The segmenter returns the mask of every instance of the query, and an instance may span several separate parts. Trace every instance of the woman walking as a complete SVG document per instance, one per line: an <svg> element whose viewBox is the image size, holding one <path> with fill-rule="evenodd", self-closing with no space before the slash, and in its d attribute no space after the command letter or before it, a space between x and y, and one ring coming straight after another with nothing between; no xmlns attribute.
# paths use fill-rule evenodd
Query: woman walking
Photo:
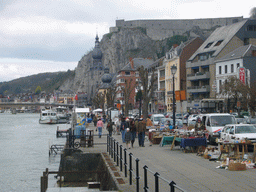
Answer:
<svg viewBox="0 0 256 192"><path fill-rule="evenodd" d="M131 137L131 145L133 149L133 145L135 141L136 135L136 128L134 119L132 119L130 123L130 127Z"/></svg>
<svg viewBox="0 0 256 192"><path fill-rule="evenodd" d="M101 119L99 119L97 123L97 129L99 132L99 138L101 138L102 133L102 129L104 125Z"/></svg>

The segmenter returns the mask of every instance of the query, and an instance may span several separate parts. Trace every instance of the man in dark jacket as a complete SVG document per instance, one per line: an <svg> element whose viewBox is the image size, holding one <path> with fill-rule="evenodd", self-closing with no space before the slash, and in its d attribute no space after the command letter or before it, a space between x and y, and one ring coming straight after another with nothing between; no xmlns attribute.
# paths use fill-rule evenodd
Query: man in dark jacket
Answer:
<svg viewBox="0 0 256 192"><path fill-rule="evenodd" d="M144 144L145 137L146 127L146 120L143 119L139 121L137 132L138 132L138 136L139 146L141 147L145 147Z"/></svg>
<svg viewBox="0 0 256 192"><path fill-rule="evenodd" d="M111 119L110 119L107 125L107 129L109 133L109 136L112 136L113 128L113 124Z"/></svg>

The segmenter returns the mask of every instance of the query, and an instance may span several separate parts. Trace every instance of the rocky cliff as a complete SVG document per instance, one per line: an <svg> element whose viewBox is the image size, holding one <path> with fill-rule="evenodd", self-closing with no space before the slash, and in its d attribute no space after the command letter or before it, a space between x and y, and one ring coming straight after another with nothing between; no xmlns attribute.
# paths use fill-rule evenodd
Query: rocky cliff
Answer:
<svg viewBox="0 0 256 192"><path fill-rule="evenodd" d="M105 34L100 42L100 47L103 54L102 62L104 66L108 66L110 69L110 73L115 73L124 66L128 62L130 57L135 58L152 58L155 60L162 56L168 48L167 44L167 40L159 41L155 41L148 37L143 29L144 28L140 28L122 29L122 27L119 31ZM91 86L101 82L100 77L92 79L89 74L90 70L90 65L93 61L92 56L92 52L90 52L86 55L84 55L78 63L78 65L75 71L75 77L72 83L70 80L66 82L59 89L65 90L70 89L76 91L81 91L89 93L92 91Z"/></svg>

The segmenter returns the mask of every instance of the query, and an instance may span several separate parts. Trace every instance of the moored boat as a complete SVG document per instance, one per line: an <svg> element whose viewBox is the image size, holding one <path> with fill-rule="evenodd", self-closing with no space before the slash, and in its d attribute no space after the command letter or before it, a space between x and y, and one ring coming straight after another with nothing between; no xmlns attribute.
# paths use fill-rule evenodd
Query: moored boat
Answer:
<svg viewBox="0 0 256 192"><path fill-rule="evenodd" d="M57 115L55 111L51 109L42 109L40 115L39 123L42 124L56 124L58 121Z"/></svg>

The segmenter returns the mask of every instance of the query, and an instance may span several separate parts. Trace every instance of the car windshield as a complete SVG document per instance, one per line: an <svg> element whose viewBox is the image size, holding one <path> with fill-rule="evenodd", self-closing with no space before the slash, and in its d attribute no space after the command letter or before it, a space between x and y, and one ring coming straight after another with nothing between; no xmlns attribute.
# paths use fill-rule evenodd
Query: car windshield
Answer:
<svg viewBox="0 0 256 192"><path fill-rule="evenodd" d="M161 124L167 124L167 123L169 120L172 125L172 119L167 118L169 119L165 118L162 118L164 119L161 119Z"/></svg>
<svg viewBox="0 0 256 192"><path fill-rule="evenodd" d="M236 129L235 133L237 134L250 133L256 133L256 128L253 126L237 126Z"/></svg>
<svg viewBox="0 0 256 192"><path fill-rule="evenodd" d="M211 116L211 126L216 127L221 126L225 126L227 124L235 124L236 122L234 117L232 116Z"/></svg>
<svg viewBox="0 0 256 192"><path fill-rule="evenodd" d="M165 117L154 117L154 121L159 121L163 118Z"/></svg>
<svg viewBox="0 0 256 192"><path fill-rule="evenodd" d="M251 120L250 118L250 123L252 124L256 124L256 118L252 118Z"/></svg>

